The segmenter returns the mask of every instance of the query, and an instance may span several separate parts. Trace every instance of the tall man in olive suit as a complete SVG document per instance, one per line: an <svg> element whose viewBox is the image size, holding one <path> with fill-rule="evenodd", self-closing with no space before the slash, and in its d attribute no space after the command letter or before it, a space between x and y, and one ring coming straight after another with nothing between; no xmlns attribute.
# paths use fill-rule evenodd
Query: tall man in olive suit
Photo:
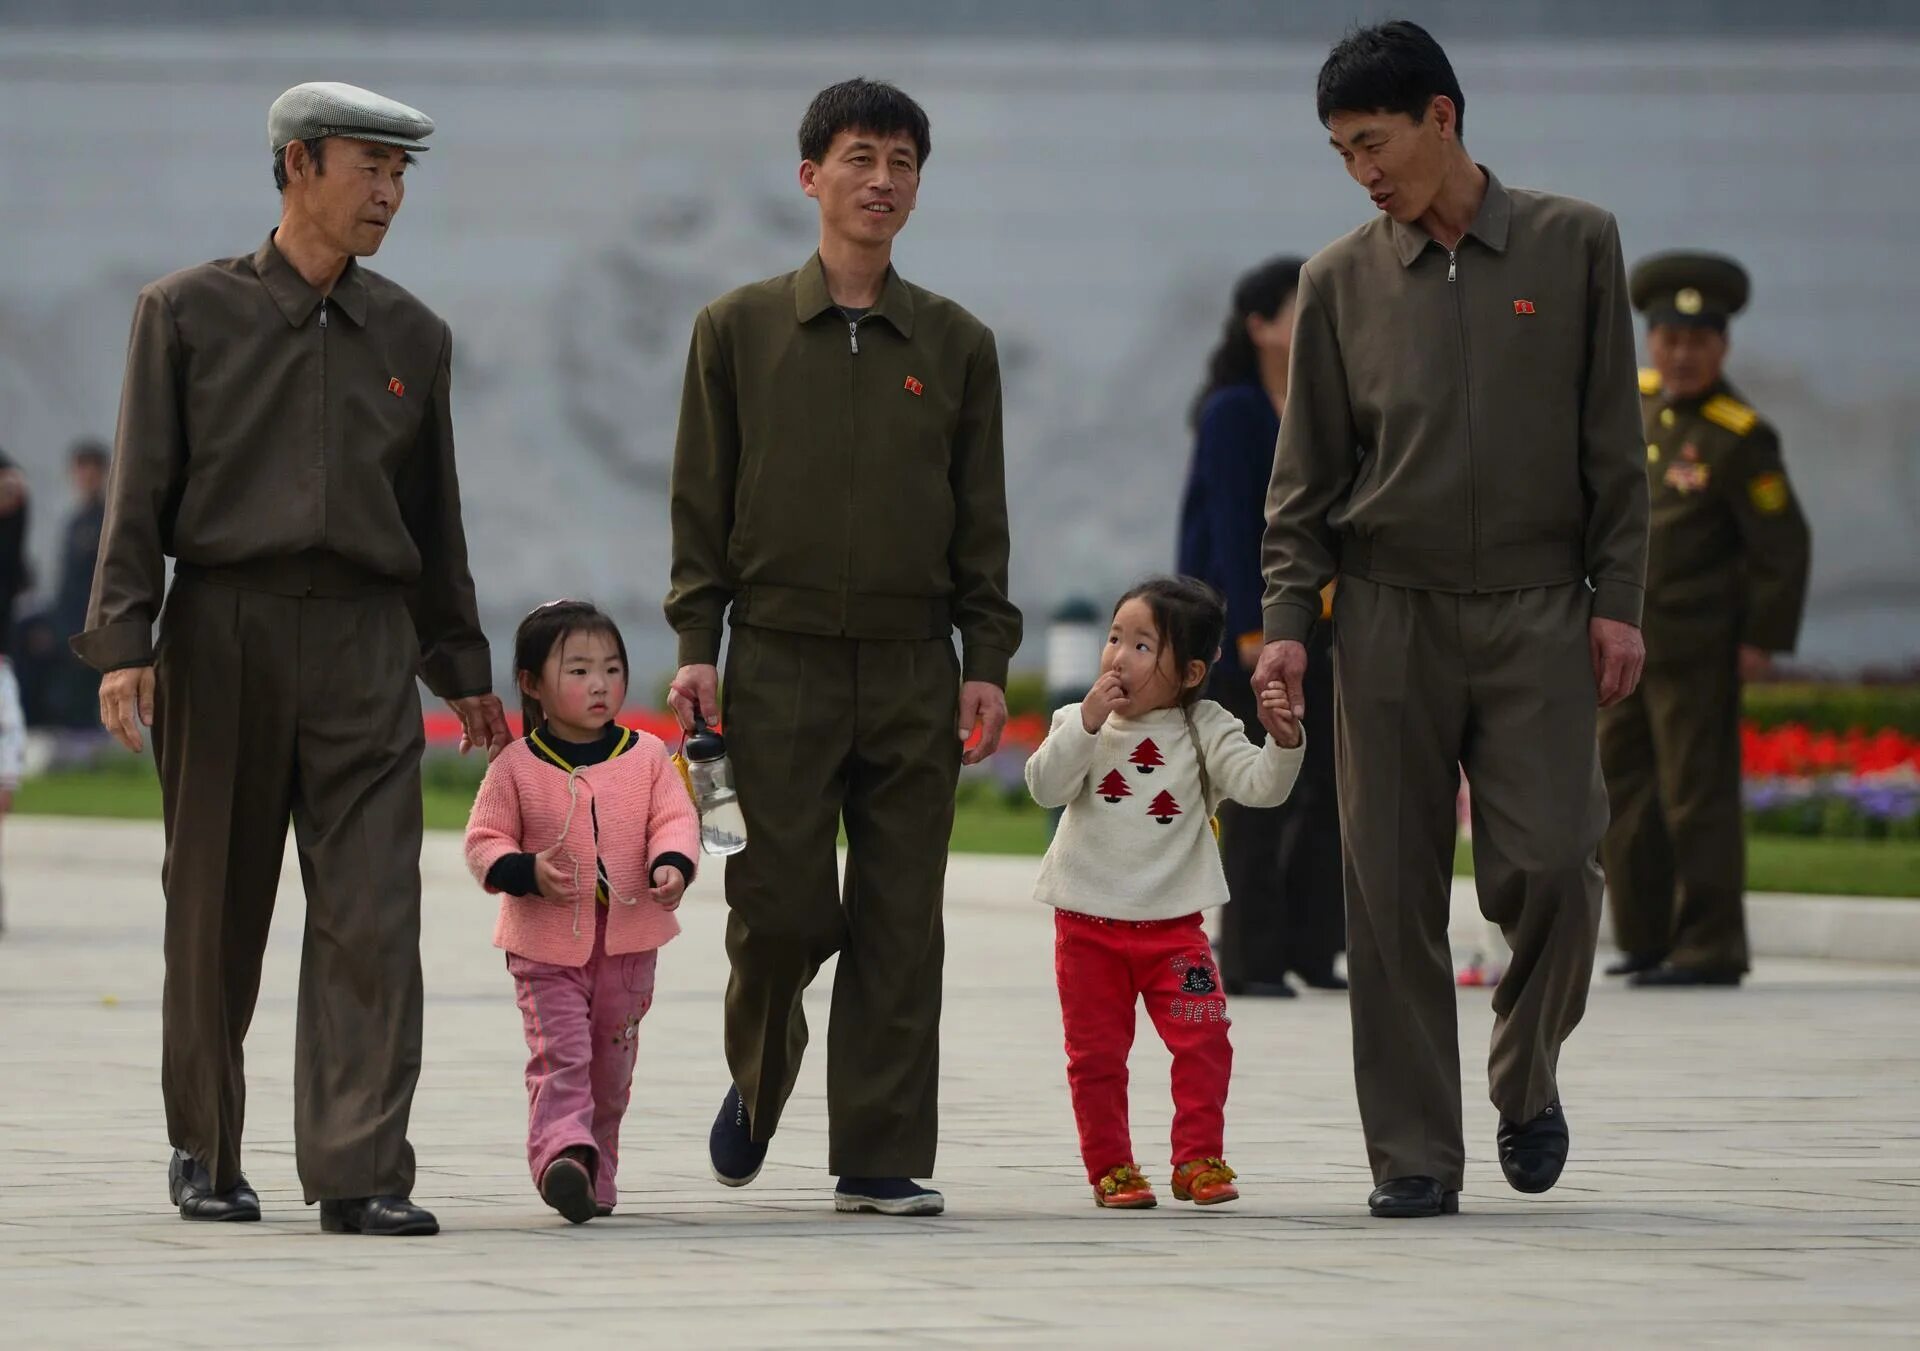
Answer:
<svg viewBox="0 0 1920 1351"><path fill-rule="evenodd" d="M1558 1052L1584 1012L1600 918L1601 876L1594 856L1607 820L1595 738L1596 708L1626 697L1638 680L1648 504L1635 404L1632 326L1617 226L1606 210L1572 198L1506 186L1464 149L1465 98L1444 51L1423 28L1399 20L1356 31L1335 47L1320 72L1316 104L1334 150L1380 214L1311 259L1301 273L1290 389L1267 507L1265 646L1254 681L1281 680L1304 710L1305 639L1319 615L1320 588L1337 573L1333 628L1355 1074L1379 1217L1429 1217L1456 1212L1465 1162L1454 984L1447 936L1458 773L1472 784L1476 884L1483 913L1501 926L1514 957L1496 991L1488 1075L1501 1168L1515 1190L1541 1193L1558 1182L1571 1145L1557 1072Z"/></svg>
<svg viewBox="0 0 1920 1351"><path fill-rule="evenodd" d="M719 713L717 655L729 628L725 729L749 841L727 864L729 982L724 1036L732 1081L709 1135L714 1176L740 1187L757 1177L795 1082L808 1034L800 999L822 962L838 953L828 1044L829 1159L838 1210L936 1215L944 1199L921 1181L935 1166L944 879L958 768L992 754L1005 724L1004 682L1022 622L1007 593L1008 542L998 362L991 330L955 303L906 281L892 266L892 244L914 209L931 142L927 115L909 96L888 84L854 79L819 93L799 127L800 187L819 204L820 248L796 271L737 289L704 308L694 324L672 479L673 572L666 612L679 637L681 663L670 699L683 720ZM835 840L843 822L850 851L842 890Z"/></svg>

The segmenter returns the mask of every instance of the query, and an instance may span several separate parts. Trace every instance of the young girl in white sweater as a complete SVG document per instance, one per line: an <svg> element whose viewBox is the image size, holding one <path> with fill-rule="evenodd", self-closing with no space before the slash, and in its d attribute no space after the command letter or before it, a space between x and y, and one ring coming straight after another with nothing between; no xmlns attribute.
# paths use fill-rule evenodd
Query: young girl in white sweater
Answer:
<svg viewBox="0 0 1920 1351"><path fill-rule="evenodd" d="M1025 770L1030 792L1039 805L1066 809L1038 876L1037 899L1056 907L1056 969L1065 1033L1069 1083L1087 1174L1097 1205L1112 1208L1151 1208L1156 1197L1132 1155L1127 1110L1128 1057L1140 998L1173 1057L1172 1189L1175 1198L1208 1206L1239 1196L1223 1157L1224 1111L1232 1060L1225 1003L1200 912L1229 898L1209 821L1223 800L1262 808L1284 802L1300 770L1304 738L1284 693L1277 683L1259 694L1264 722L1280 734L1256 748L1235 714L1197 696L1222 640L1226 614L1219 595L1197 579L1155 578L1127 592L1115 609L1098 678L1082 702L1061 709Z"/></svg>

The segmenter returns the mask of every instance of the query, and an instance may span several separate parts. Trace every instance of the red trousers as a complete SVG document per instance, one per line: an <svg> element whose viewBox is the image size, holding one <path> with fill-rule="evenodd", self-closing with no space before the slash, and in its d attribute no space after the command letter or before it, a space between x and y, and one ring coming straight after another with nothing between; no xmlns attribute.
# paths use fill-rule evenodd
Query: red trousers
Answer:
<svg viewBox="0 0 1920 1351"><path fill-rule="evenodd" d="M1172 1055L1171 1083L1174 1102L1171 1163L1223 1155L1224 1117L1232 1060L1224 993L1199 913L1166 921L1114 921L1062 910L1056 912L1056 969L1066 1043L1069 1086L1089 1182L1097 1182L1111 1167L1136 1161L1131 1147L1127 1103L1128 1057L1136 1030L1136 1002L1144 997L1152 1021Z"/></svg>

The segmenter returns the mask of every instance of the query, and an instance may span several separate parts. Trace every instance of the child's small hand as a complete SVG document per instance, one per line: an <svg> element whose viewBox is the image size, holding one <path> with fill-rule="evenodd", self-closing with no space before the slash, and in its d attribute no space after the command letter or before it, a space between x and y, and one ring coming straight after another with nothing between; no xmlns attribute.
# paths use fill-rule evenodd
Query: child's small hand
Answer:
<svg viewBox="0 0 1920 1351"><path fill-rule="evenodd" d="M654 869L652 876L653 886L648 893L649 898L668 911L677 909L684 894L686 881L680 870L672 866L662 866Z"/></svg>
<svg viewBox="0 0 1920 1351"><path fill-rule="evenodd" d="M1097 733L1111 714L1118 713L1124 715L1131 705L1117 671L1107 671L1097 679L1082 702L1081 713L1084 728L1090 734Z"/></svg>
<svg viewBox="0 0 1920 1351"><path fill-rule="evenodd" d="M571 895L574 885L574 876L571 865L560 860L559 855L561 846L557 844L552 847L535 855L536 880L540 896L550 899L566 899Z"/></svg>
<svg viewBox="0 0 1920 1351"><path fill-rule="evenodd" d="M1276 744L1288 749L1297 748L1303 744L1303 732L1298 718L1293 710L1285 686L1276 680L1268 684L1259 694L1259 715L1261 723L1272 734Z"/></svg>

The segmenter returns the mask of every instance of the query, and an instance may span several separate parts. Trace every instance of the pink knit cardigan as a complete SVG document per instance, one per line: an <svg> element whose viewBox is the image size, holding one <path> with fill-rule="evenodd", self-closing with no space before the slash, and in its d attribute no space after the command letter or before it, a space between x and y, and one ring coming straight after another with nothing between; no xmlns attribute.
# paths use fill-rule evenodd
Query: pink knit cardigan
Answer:
<svg viewBox="0 0 1920 1351"><path fill-rule="evenodd" d="M660 739L636 730L630 749L609 760L568 773L535 752L524 738L514 743L490 765L472 809L465 842L468 866L484 888L489 871L501 857L518 852L542 852L566 836L560 862L577 864L577 894L563 898L502 896L493 944L526 959L573 967L583 966L592 954L596 926L592 909L596 884L595 808L599 830L599 857L604 861L612 895L606 933L606 952L615 955L659 948L680 932L677 918L647 897L652 860L667 852L698 859L699 823L683 780Z"/></svg>

